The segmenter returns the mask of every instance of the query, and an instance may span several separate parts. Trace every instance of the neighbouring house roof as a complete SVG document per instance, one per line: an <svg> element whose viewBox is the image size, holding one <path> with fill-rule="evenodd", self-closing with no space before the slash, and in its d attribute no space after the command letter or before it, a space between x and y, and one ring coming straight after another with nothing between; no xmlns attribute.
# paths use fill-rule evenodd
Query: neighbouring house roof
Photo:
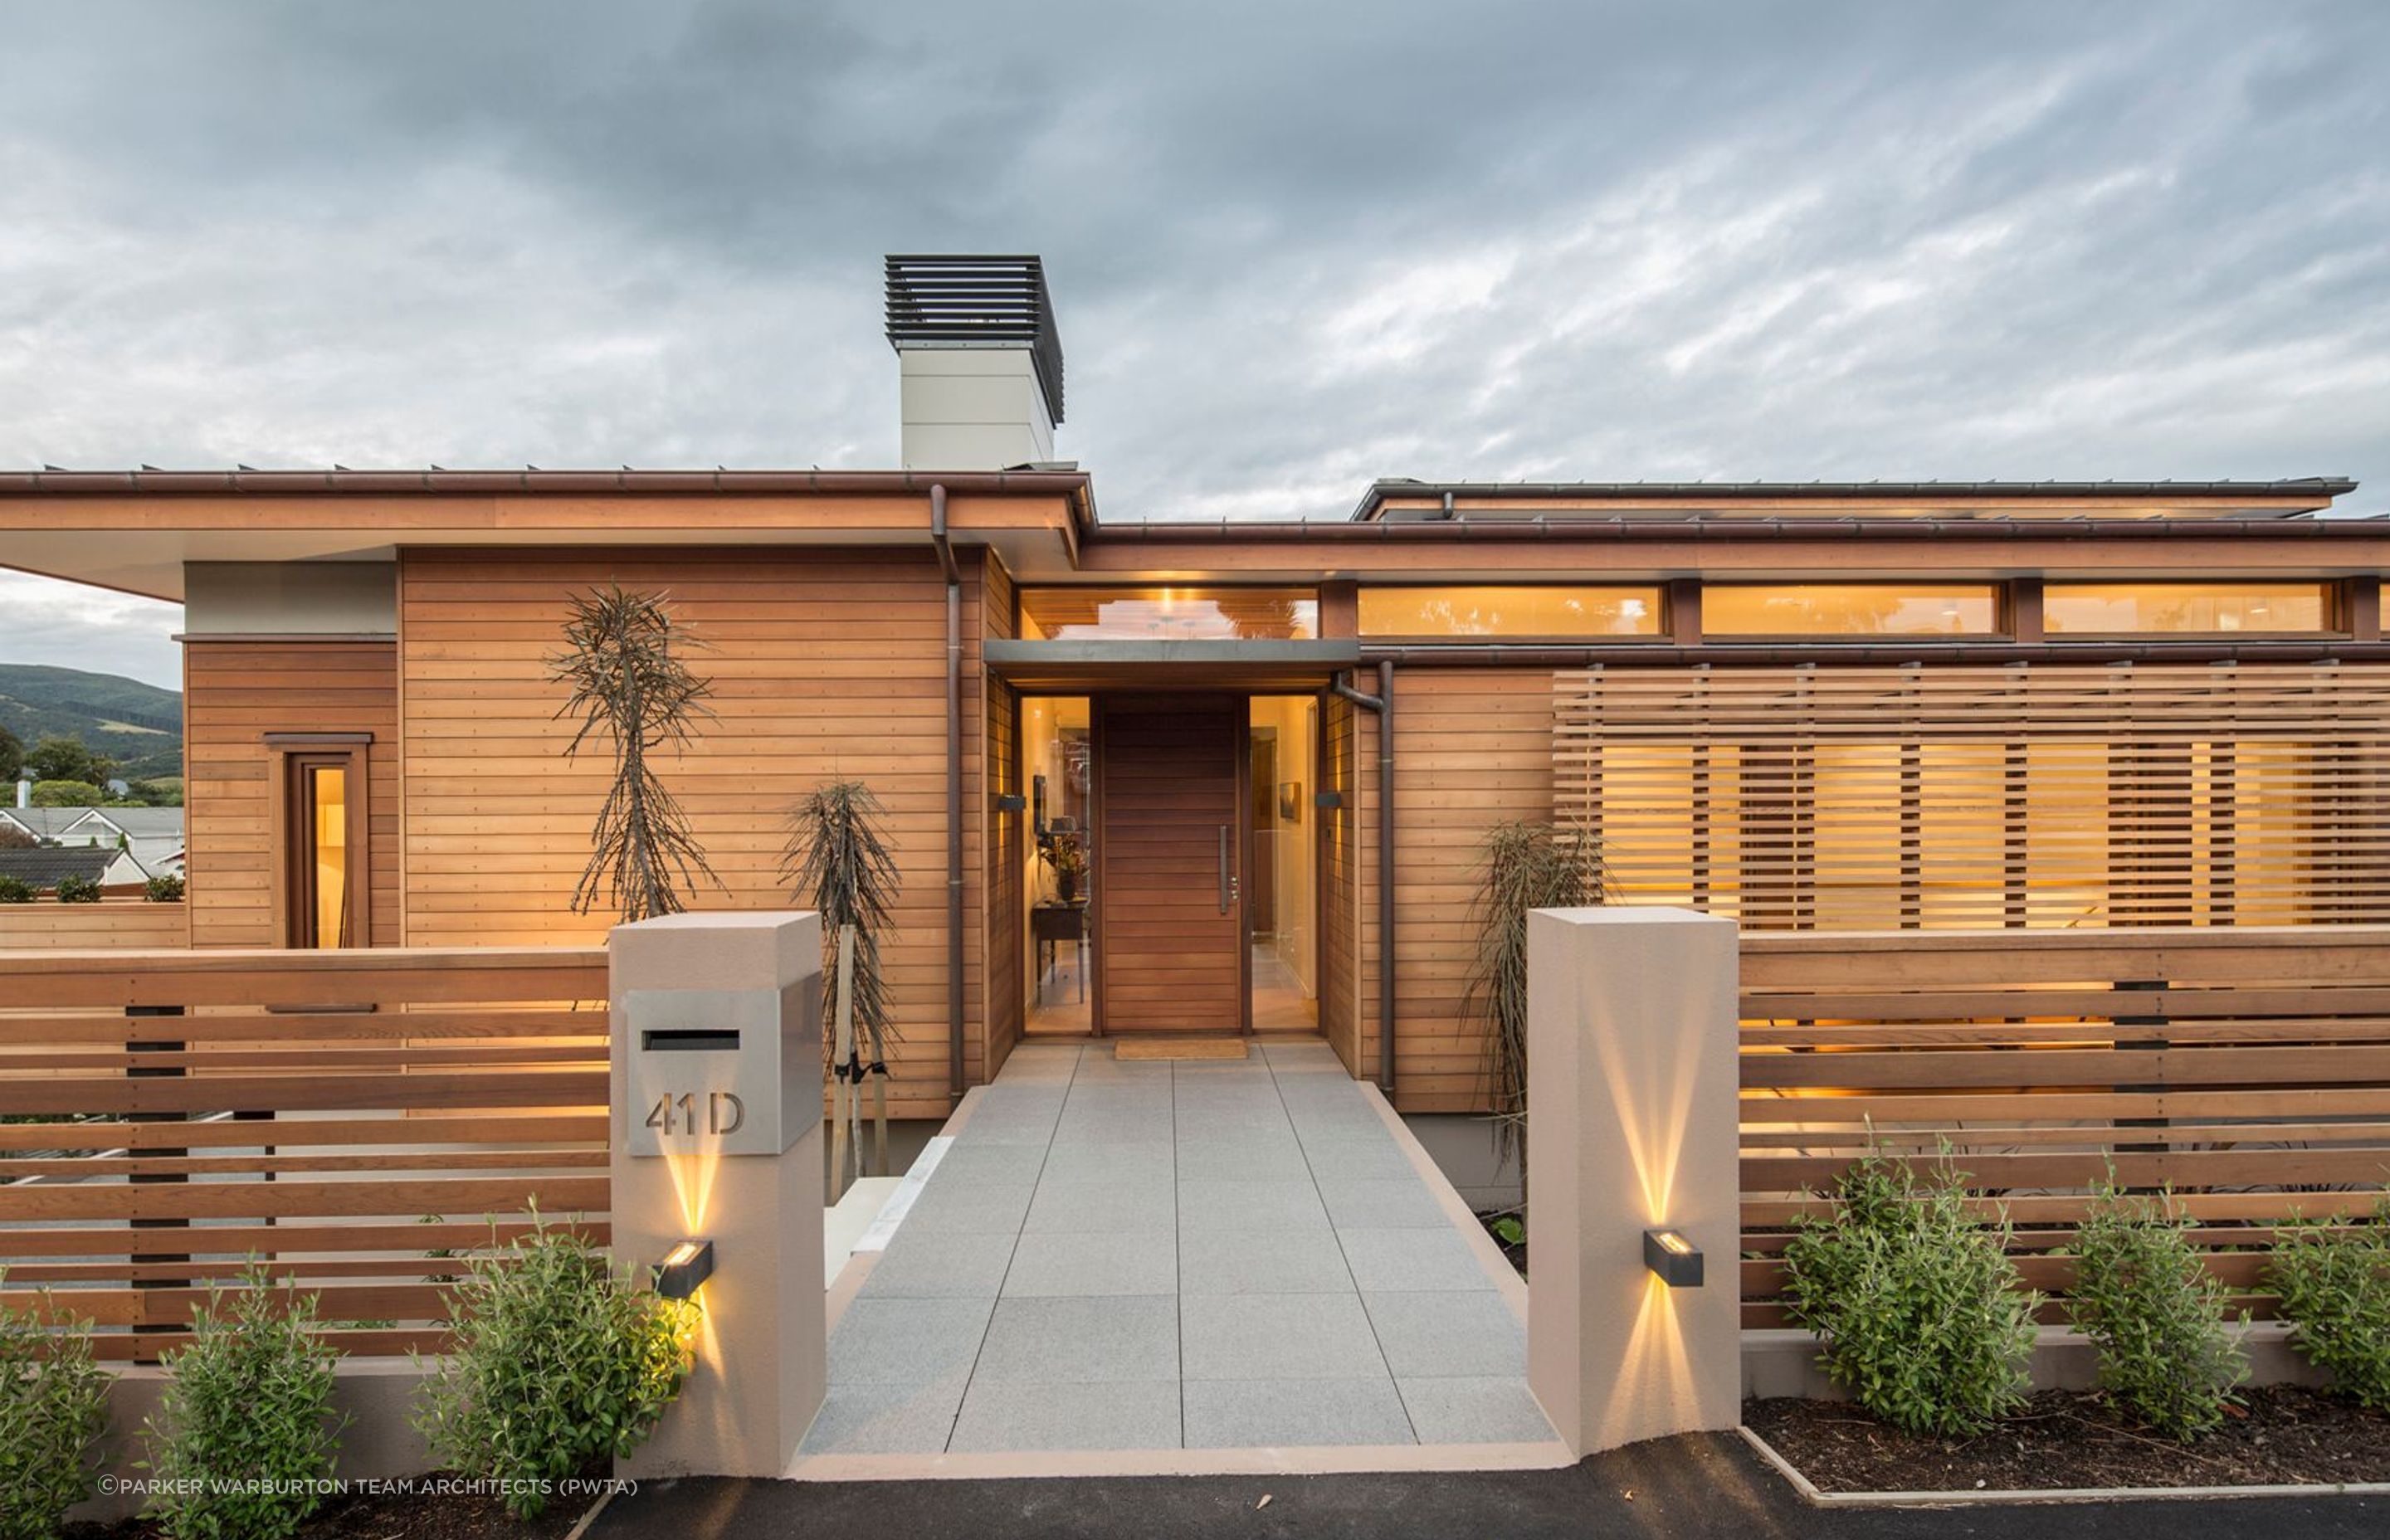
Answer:
<svg viewBox="0 0 2390 1540"><path fill-rule="evenodd" d="M181 840L185 825L185 810L178 807L129 806L83 809L83 818L68 826L67 838L81 832L83 824L101 825L138 841L155 839Z"/></svg>
<svg viewBox="0 0 2390 1540"><path fill-rule="evenodd" d="M0 816L36 838L46 841L61 838L66 830L96 810L86 807L29 807L0 809Z"/></svg>
<svg viewBox="0 0 2390 1540"><path fill-rule="evenodd" d="M39 889L52 889L64 878L81 877L101 881L122 853L107 848L75 847L42 847L29 850L0 850L0 875L13 876Z"/></svg>

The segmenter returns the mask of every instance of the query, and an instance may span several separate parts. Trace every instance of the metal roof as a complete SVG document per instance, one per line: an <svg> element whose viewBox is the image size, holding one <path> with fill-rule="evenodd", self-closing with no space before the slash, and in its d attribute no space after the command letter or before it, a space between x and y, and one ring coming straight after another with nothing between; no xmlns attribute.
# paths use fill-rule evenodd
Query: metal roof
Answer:
<svg viewBox="0 0 2390 1540"><path fill-rule="evenodd" d="M1407 478L1381 479L1372 483L1351 516L1355 522L1380 519L1389 498L1428 497L1485 501L1559 498L1610 502L1640 502L1695 513L1703 504L1729 505L1755 500L1838 502L1914 499L1978 499L1988 502L2066 501L2091 498L2313 498L2318 507L2356 489L2356 481L2342 477L2311 477L2267 481L1986 481L1519 482L1431 481ZM1440 516L1438 510L1419 510L1422 515Z"/></svg>

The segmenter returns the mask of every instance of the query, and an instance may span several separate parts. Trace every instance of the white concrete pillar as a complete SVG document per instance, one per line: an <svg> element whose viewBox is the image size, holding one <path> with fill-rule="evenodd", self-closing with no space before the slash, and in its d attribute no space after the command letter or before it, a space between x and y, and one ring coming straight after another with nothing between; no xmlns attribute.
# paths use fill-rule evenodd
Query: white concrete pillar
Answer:
<svg viewBox="0 0 2390 1540"><path fill-rule="evenodd" d="M820 1046L820 923L814 913L685 914L618 927L611 932L612 1248L616 1261L647 1269L683 1239L711 1240L715 1268L696 1297L703 1309L693 1371L651 1440L617 1470L628 1478L712 1474L779 1478L824 1399L826 1377Z"/></svg>
<svg viewBox="0 0 2390 1540"><path fill-rule="evenodd" d="M1616 906L1534 912L1529 918L1529 1382L1559 1433L1580 1456L1648 1438L1735 1426L1740 1412L1738 1038L1738 934L1732 921L1679 908ZM1673 1289L1645 1265L1644 1233L1654 1227L1677 1231L1703 1254L1704 1282Z"/></svg>

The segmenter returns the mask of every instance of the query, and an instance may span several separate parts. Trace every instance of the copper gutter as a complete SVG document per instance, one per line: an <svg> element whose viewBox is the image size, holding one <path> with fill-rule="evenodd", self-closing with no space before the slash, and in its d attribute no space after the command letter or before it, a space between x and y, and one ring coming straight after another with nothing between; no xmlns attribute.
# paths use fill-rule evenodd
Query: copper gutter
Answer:
<svg viewBox="0 0 2390 1540"><path fill-rule="evenodd" d="M1850 665L2060 663L2152 663L2390 661L2390 641L2356 641L2341 638L2238 642L2112 640L2075 642L2016 643L1993 638L1978 642L1730 643L1681 646L1663 642L1599 644L1574 647L1541 644L1361 645L1362 662L1552 668L1722 665Z"/></svg>
<svg viewBox="0 0 2390 1540"><path fill-rule="evenodd" d="M965 905L962 773L961 674L963 651L961 637L961 578L947 532L947 489L943 481L929 487L932 541L944 573L946 608L945 668L947 875L947 972L950 1097L958 1102L965 1092L965 950L963 930Z"/></svg>

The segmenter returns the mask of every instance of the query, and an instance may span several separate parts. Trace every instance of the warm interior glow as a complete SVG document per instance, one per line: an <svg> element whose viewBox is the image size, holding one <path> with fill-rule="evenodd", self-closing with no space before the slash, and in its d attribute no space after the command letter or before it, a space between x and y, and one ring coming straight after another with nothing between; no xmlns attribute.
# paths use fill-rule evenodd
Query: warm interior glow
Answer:
<svg viewBox="0 0 2390 1540"><path fill-rule="evenodd" d="M348 944L348 815L345 769L335 766L316 766L307 771L307 793L310 815L315 905L313 931L315 945L338 947Z"/></svg>
<svg viewBox="0 0 2390 1540"><path fill-rule="evenodd" d="M1024 640L1114 640L1126 641L1313 639L1318 635L1317 597L1307 588L1140 587L1027 587L1019 592L1021 633Z"/></svg>
<svg viewBox="0 0 2390 1540"><path fill-rule="evenodd" d="M1366 587L1358 594L1358 629L1363 635L1436 637L1476 636L1536 637L1657 636L1662 631L1662 598L1657 586L1501 586Z"/></svg>
<svg viewBox="0 0 2390 1540"><path fill-rule="evenodd" d="M2328 585L2320 583L2232 583L2050 584L2044 590L2044 629L2050 634L2145 634L2313 633L2332 629Z"/></svg>
<svg viewBox="0 0 2390 1540"><path fill-rule="evenodd" d="M1703 634L1715 636L1753 635L1989 635L1999 628L1997 584L1723 584L1704 586L1702 597Z"/></svg>

